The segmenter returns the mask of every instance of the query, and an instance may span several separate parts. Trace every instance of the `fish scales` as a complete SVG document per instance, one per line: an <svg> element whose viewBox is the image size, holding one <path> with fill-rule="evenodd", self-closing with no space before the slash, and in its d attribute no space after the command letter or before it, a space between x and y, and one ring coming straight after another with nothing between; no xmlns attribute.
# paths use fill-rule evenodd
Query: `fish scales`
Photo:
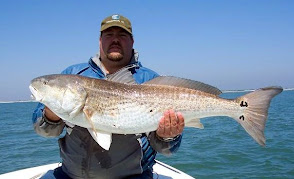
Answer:
<svg viewBox="0 0 294 179"><path fill-rule="evenodd" d="M201 83L190 80L181 79L174 77L158 77L144 85L127 84L73 75L47 75L32 80L30 87L32 94L36 100L44 104L62 119L73 124L88 128L89 132L93 130L107 134L115 133L120 134L133 134L149 132L157 129L159 121L165 111L169 109L174 109L182 113L185 119L185 126L189 127L204 128L200 122L200 118L215 116L227 116L234 119L261 145L265 145L264 128L267 117L271 99L284 90L280 87L266 87L244 95L235 99L223 99L216 95L219 92L215 88ZM162 85L157 82L165 82L166 80L172 81L167 85ZM173 85L173 81L180 82L181 85ZM97 134L91 134L97 142ZM198 86L202 90L197 90L194 86ZM105 145L107 149L110 145Z"/></svg>
<svg viewBox="0 0 294 179"><path fill-rule="evenodd" d="M143 131L139 126L131 124L141 125L148 122L151 129L156 129L161 115L166 109L176 109L186 115L200 118L210 116L214 114L215 116L224 115L225 110L223 108L224 103L229 103L236 108L237 105L231 101L218 98L217 96L194 90L183 88L154 85L123 85L119 83L112 83L98 88L97 82L95 86L88 91L89 96L85 105L90 106L96 111L100 111L103 109L109 113L103 112L105 113L98 118L106 118L115 121L113 123L114 129L106 129L111 131L116 130L116 132L118 127L124 131L124 133L139 133ZM100 121L96 123L96 121L92 120L95 127L100 128ZM153 126L150 126L150 121L152 121ZM187 122L192 119L186 118ZM232 108L227 110L232 112Z"/></svg>

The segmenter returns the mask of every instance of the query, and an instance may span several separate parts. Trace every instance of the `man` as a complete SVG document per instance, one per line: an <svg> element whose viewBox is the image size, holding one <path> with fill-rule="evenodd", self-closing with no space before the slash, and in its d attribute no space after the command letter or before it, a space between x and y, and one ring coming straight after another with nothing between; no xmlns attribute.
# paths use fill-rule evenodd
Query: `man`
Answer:
<svg viewBox="0 0 294 179"><path fill-rule="evenodd" d="M155 162L155 157L157 152L168 155L174 152L179 148L182 136L181 136L184 126L184 118L180 113L176 113L170 109L164 113L157 130L152 132L147 136L146 134L126 135L113 134L111 148L107 151L100 147L92 137L87 129L64 122L47 107L42 104L39 104L33 114L34 129L39 134L46 137L51 136L59 136L66 127L66 132L65 136L59 139L60 155L62 159L62 166L54 170L54 177L59 178L152 178L152 167ZM74 65L69 67L62 72L64 74L76 74L95 78L106 79L120 70L124 68L128 68L134 79L138 84L142 83L158 76L156 73L142 66L138 61L138 54L133 48L134 39L133 39L131 23L127 18L119 15L113 15L103 20L101 24L101 33L99 42L100 48L100 55L90 59L88 63Z"/></svg>

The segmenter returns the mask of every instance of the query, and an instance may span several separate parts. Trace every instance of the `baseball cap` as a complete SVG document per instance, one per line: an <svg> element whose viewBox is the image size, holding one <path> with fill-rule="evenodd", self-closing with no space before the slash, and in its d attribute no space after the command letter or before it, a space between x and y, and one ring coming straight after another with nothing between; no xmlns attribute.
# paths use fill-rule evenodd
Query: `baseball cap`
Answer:
<svg viewBox="0 0 294 179"><path fill-rule="evenodd" d="M104 19L101 23L101 30L100 30L101 32L109 28L114 26L122 28L128 32L128 33L132 34L132 29L131 22L125 17L117 14L113 14L115 15L112 15Z"/></svg>

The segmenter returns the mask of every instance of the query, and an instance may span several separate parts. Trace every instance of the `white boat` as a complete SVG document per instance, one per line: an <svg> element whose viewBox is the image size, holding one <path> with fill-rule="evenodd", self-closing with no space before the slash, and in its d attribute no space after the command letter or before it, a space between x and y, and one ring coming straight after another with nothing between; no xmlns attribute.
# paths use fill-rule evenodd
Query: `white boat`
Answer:
<svg viewBox="0 0 294 179"><path fill-rule="evenodd" d="M51 164L35 167L24 169L19 170L3 174L0 175L0 179L38 179L47 172L47 171L52 170L60 166L62 164L58 163L54 163L52 164ZM153 167L153 178L156 179L192 179L194 178L185 173L159 161L156 161L156 163Z"/></svg>

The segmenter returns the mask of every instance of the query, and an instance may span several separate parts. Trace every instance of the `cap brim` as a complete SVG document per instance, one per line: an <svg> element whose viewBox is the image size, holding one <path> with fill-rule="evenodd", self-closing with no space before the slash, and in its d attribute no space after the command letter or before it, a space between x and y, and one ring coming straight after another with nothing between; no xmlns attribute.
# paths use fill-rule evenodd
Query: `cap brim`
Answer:
<svg viewBox="0 0 294 179"><path fill-rule="evenodd" d="M129 33L132 34L132 32L127 28L119 23L117 23L113 22L113 23L106 24L102 26L100 31L102 32L103 31L111 27L119 27L125 30Z"/></svg>

